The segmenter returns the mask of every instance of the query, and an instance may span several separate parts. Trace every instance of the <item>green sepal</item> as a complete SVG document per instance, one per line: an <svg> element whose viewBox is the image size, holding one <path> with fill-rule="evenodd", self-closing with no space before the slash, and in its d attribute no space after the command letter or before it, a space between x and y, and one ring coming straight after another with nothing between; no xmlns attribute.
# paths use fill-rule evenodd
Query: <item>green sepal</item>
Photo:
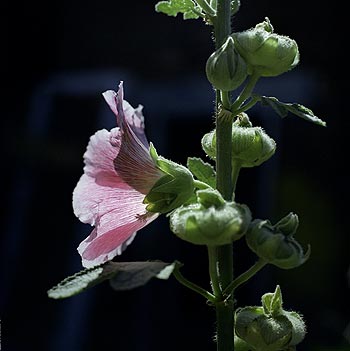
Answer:
<svg viewBox="0 0 350 351"><path fill-rule="evenodd" d="M278 284L274 293L267 293L262 296L262 304L264 311L266 315L276 316L281 314L282 312L282 303L283 305L281 290L279 285Z"/></svg>
<svg viewBox="0 0 350 351"><path fill-rule="evenodd" d="M153 186L149 192L145 197L143 201L147 205L146 208L148 212L163 213L167 213L187 202L193 195L194 191L194 180L190 171L185 167L172 161L168 160L163 157L158 155L156 150L152 144L150 144L150 155L159 170L161 170L164 174Z"/></svg>
<svg viewBox="0 0 350 351"><path fill-rule="evenodd" d="M198 19L202 11L201 7L197 5L194 1L190 0L170 0L168 1L161 1L156 4L155 7L156 12L160 12L170 16L176 17L180 13L182 13L184 19Z"/></svg>
<svg viewBox="0 0 350 351"><path fill-rule="evenodd" d="M237 336L235 334L234 339L234 350L237 351L254 351L252 347L247 343L243 340Z"/></svg>
<svg viewBox="0 0 350 351"><path fill-rule="evenodd" d="M110 280L111 287L115 290L128 290L139 287L146 284L151 278L168 279L175 267L175 263L171 263L171 264L159 261L135 262L110 262L91 268L83 270L62 280L59 284L47 291L49 297L55 299L61 299L70 297L78 294L94 286L107 280Z"/></svg>
<svg viewBox="0 0 350 351"><path fill-rule="evenodd" d="M314 115L313 111L306 107L300 104L296 103L287 103L281 102L276 98L274 97L260 96L256 94L254 96L259 98L262 104L263 105L271 107L279 116L283 118L287 116L289 112L308 121L316 124L322 126L326 126L326 122Z"/></svg>
<svg viewBox="0 0 350 351"><path fill-rule="evenodd" d="M233 202L226 202L218 191L213 189L197 190L197 202L186 206L182 206L178 208L170 214L170 230L180 238L193 244L202 245L215 246L228 244L241 238L245 233L251 221L251 212L247 206L238 204Z"/></svg>
<svg viewBox="0 0 350 351"><path fill-rule="evenodd" d="M210 187L215 188L216 186L216 173L212 165L203 161L202 159L195 157L189 157L187 160L187 166L188 168L197 179L209 185Z"/></svg>

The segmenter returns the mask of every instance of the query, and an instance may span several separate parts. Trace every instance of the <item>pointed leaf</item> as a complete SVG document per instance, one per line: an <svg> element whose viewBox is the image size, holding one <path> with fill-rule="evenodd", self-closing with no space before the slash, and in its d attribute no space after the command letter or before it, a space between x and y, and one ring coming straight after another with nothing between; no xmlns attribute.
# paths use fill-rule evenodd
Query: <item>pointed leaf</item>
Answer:
<svg viewBox="0 0 350 351"><path fill-rule="evenodd" d="M202 159L194 157L189 157L187 161L187 166L189 169L197 179L207 184L213 188L217 187L216 186L216 173L213 167L209 164L203 161Z"/></svg>
<svg viewBox="0 0 350 351"><path fill-rule="evenodd" d="M274 109L275 112L283 118L287 116L289 112L306 120L321 126L326 126L326 122L314 115L313 111L302 105L297 103L286 103L280 102L277 98L273 97L260 96L256 95L260 98L262 105L269 106Z"/></svg>
<svg viewBox="0 0 350 351"><path fill-rule="evenodd" d="M184 19L195 19L199 18L199 14L201 13L201 8L197 5L191 0L171 0L167 1L161 1L156 4L155 8L156 12L161 12L170 16L176 17L178 13L182 13Z"/></svg>
<svg viewBox="0 0 350 351"><path fill-rule="evenodd" d="M175 263L171 264L158 261L149 261L145 262L108 262L102 265L92 268L83 270L73 275L66 278L47 292L49 297L55 299L62 299L76 295L106 280L110 279L113 290L126 290L135 288L146 284L151 278L155 277L159 279L168 279L173 271Z"/></svg>

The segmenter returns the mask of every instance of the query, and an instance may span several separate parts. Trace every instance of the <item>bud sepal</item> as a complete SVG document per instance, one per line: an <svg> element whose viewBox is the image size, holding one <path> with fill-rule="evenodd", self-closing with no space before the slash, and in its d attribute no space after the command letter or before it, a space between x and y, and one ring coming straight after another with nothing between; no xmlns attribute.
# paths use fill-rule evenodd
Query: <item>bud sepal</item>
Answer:
<svg viewBox="0 0 350 351"><path fill-rule="evenodd" d="M245 233L251 220L251 213L248 207L234 202L228 202L224 200L220 193L216 190L210 188L197 191L197 202L192 204L181 206L170 214L170 228L178 237L193 244L213 246L229 244L236 240L240 239Z"/></svg>
<svg viewBox="0 0 350 351"><path fill-rule="evenodd" d="M189 200L194 193L195 186L193 177L190 171L185 167L172 161L168 160L163 157L158 155L154 146L150 143L150 154L156 165L165 175L157 181L145 197L143 201L147 205L146 209L150 212L165 213L169 212L185 203Z"/></svg>

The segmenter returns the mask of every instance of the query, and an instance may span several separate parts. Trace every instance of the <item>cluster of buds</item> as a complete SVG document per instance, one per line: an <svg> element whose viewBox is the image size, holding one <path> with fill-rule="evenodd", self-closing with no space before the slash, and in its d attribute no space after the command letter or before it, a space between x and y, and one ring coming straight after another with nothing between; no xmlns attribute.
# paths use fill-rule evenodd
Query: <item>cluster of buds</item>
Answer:
<svg viewBox="0 0 350 351"><path fill-rule="evenodd" d="M299 63L299 52L297 44L294 40L288 37L274 33L273 27L267 17L263 22L258 24L253 28L241 32L233 33L208 59L206 65L206 73L208 79L216 89L224 91L232 91L242 84L248 75L255 75L263 77L270 77L277 76L294 68Z"/></svg>
<svg viewBox="0 0 350 351"><path fill-rule="evenodd" d="M297 313L293 311L285 311L282 307L282 297L280 288L278 285L274 293L267 293L262 296L262 306L249 306L237 310L235 320L235 328L236 336L235 343L236 349L244 351L252 350L261 351L284 351L291 350L304 339L306 332L306 326L301 316Z"/></svg>

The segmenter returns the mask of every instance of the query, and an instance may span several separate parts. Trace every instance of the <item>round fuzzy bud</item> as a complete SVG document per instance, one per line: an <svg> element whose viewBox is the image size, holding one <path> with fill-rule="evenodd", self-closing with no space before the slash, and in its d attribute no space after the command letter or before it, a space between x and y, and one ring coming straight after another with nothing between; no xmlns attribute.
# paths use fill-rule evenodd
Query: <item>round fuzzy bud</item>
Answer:
<svg viewBox="0 0 350 351"><path fill-rule="evenodd" d="M202 138L201 142L202 148L207 155L212 159L215 160L216 156L216 134L215 130L205 134Z"/></svg>
<svg viewBox="0 0 350 351"><path fill-rule="evenodd" d="M294 40L286 36L273 33L273 28L267 17L264 22L260 23L253 28L245 31L232 34L235 42L235 48L246 61L248 68L248 74L258 74L259 76L268 77L277 76L295 67L299 61L299 52L297 44Z"/></svg>
<svg viewBox="0 0 350 351"><path fill-rule="evenodd" d="M211 84L217 89L224 91L231 91L235 89L243 83L247 76L247 70L245 61L243 59L235 49L234 45L234 41L232 37L228 37L225 43L208 58L206 65L206 71L207 77Z"/></svg>
<svg viewBox="0 0 350 351"><path fill-rule="evenodd" d="M251 224L247 232L246 239L247 243L251 250L255 252L260 257L266 261L280 268L289 269L297 267L304 263L308 258L310 254L310 247L305 255L302 248L303 247L293 238L298 226L298 218L296 214L291 213L283 218L273 226L268 220L254 220Z"/></svg>
<svg viewBox="0 0 350 351"><path fill-rule="evenodd" d="M248 117L245 113L242 113L238 119L233 123L232 132L232 161L238 163L242 167L252 167L260 165L271 157L275 153L276 147L275 141L270 137L267 134L261 127L252 127ZM216 145L216 133L215 130L207 134L206 133L202 139L202 147L206 154L213 159L215 159Z"/></svg>
<svg viewBox="0 0 350 351"><path fill-rule="evenodd" d="M277 286L275 293L271 293L265 294L262 298L262 302L263 306L251 306L240 309L236 312L235 330L238 337L243 340L255 350L264 351L272 351L289 350L302 341L306 333L306 327L304 322L301 317L295 312L291 312L283 310L282 305L282 298L279 286Z"/></svg>
<svg viewBox="0 0 350 351"><path fill-rule="evenodd" d="M258 166L270 158L275 152L276 148L276 144L274 140L268 136L266 132L260 127L246 127L236 126L234 122L232 133L232 156L233 160L239 163L243 167L251 167Z"/></svg>
<svg viewBox="0 0 350 351"><path fill-rule="evenodd" d="M245 233L251 220L251 213L247 206L238 204L233 202L226 202L217 190L208 189L197 191L197 202L186 206L181 206L170 214L170 228L178 237L193 244L213 246L228 244L242 237Z"/></svg>

